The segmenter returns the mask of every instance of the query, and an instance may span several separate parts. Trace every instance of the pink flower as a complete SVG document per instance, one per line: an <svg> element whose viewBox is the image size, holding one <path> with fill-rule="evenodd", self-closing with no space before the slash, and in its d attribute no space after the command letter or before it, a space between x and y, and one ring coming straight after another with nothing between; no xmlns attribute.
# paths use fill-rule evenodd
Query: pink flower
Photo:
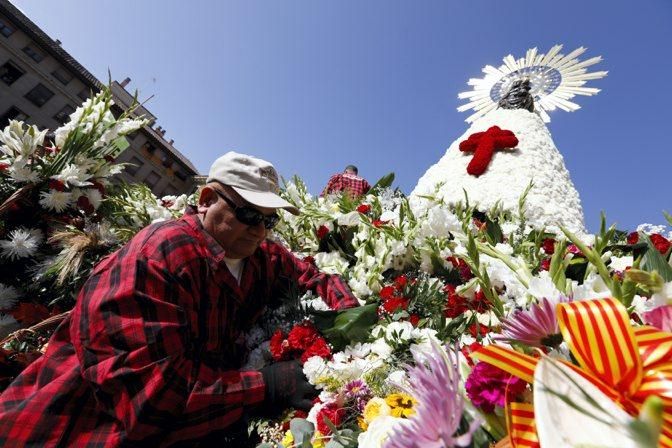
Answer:
<svg viewBox="0 0 672 448"><path fill-rule="evenodd" d="M558 301L554 301L544 298L537 304L532 304L528 310L524 311L518 310L513 315L502 322L502 331L501 335L495 335L493 339L498 340L520 342L533 347L541 347L543 346L554 347L558 345L563 341L559 329L556 311L556 306L558 302L568 302L569 299L561 296Z"/></svg>
<svg viewBox="0 0 672 448"><path fill-rule="evenodd" d="M526 382L492 365L482 362L478 362L465 382L465 388L468 396L474 405L487 413L493 413L495 406L504 407L506 404L506 395L512 400L526 389Z"/></svg>
<svg viewBox="0 0 672 448"><path fill-rule="evenodd" d="M653 309L653 310L643 313L643 319L646 324L651 325L657 328L667 332L672 332L672 305L664 305Z"/></svg>

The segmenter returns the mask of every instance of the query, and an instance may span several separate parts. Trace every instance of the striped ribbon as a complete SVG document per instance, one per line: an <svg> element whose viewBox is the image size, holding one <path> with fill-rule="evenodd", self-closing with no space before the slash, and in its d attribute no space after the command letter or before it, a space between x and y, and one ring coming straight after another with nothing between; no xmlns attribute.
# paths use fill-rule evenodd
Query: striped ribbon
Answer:
<svg viewBox="0 0 672 448"><path fill-rule="evenodd" d="M651 327L632 328L625 307L618 301L610 298L557 304L557 312L560 330L579 366L567 364L592 383L629 413L636 416L647 397L657 394L662 400L664 405L663 426L658 447L672 448L672 333L663 332ZM489 363L532 384L537 359L504 347L490 345L480 349L471 355L480 361ZM520 403L510 403L509 433L514 447L528 447L537 446L536 433L530 436L529 411L533 412L532 405Z"/></svg>

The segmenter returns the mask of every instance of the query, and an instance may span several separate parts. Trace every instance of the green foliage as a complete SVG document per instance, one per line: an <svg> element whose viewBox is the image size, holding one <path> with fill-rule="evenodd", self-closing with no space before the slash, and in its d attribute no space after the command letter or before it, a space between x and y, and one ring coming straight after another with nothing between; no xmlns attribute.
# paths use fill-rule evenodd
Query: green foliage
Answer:
<svg viewBox="0 0 672 448"><path fill-rule="evenodd" d="M342 350L347 344L366 341L370 336L371 329L377 321L377 304L369 304L362 306L344 310L332 311L312 311L315 325L330 343L334 346L335 350Z"/></svg>

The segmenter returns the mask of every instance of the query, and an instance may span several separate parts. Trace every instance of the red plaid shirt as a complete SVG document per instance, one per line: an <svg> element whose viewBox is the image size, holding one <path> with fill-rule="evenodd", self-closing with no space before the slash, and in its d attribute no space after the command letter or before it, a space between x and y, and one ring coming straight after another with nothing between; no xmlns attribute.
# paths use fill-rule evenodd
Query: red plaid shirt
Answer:
<svg viewBox="0 0 672 448"><path fill-rule="evenodd" d="M192 212L180 219L148 226L121 249L98 264L80 293L74 311L59 327L49 342L47 352L24 371L0 397L0 447L48 446L105 447L124 445L164 446L183 441L193 441L228 427L241 418L244 410L264 400L264 385L260 371L237 371L241 364L241 351L234 341L258 318L266 304L294 280L302 290L314 290L333 308L356 306L358 302L340 278L321 273L311 264L298 259L281 245L266 240L247 261L239 285L227 269L222 248L203 228L197 216Z"/></svg>
<svg viewBox="0 0 672 448"><path fill-rule="evenodd" d="M348 173L337 173L330 178L324 190L323 194L328 194L337 193L341 191L346 191L352 199L365 194L369 191L371 187L365 179L356 175Z"/></svg>

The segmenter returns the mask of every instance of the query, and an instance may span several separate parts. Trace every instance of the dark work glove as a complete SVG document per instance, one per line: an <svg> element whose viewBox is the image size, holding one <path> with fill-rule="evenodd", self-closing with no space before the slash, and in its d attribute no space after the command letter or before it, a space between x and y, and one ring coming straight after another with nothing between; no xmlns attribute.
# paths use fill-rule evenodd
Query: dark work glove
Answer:
<svg viewBox="0 0 672 448"><path fill-rule="evenodd" d="M261 371L265 385L265 402L273 411L279 411L285 408L290 407L307 411L312 407L312 399L317 395L317 391L307 380L303 372L302 367L298 361L288 361L277 363L264 367Z"/></svg>

